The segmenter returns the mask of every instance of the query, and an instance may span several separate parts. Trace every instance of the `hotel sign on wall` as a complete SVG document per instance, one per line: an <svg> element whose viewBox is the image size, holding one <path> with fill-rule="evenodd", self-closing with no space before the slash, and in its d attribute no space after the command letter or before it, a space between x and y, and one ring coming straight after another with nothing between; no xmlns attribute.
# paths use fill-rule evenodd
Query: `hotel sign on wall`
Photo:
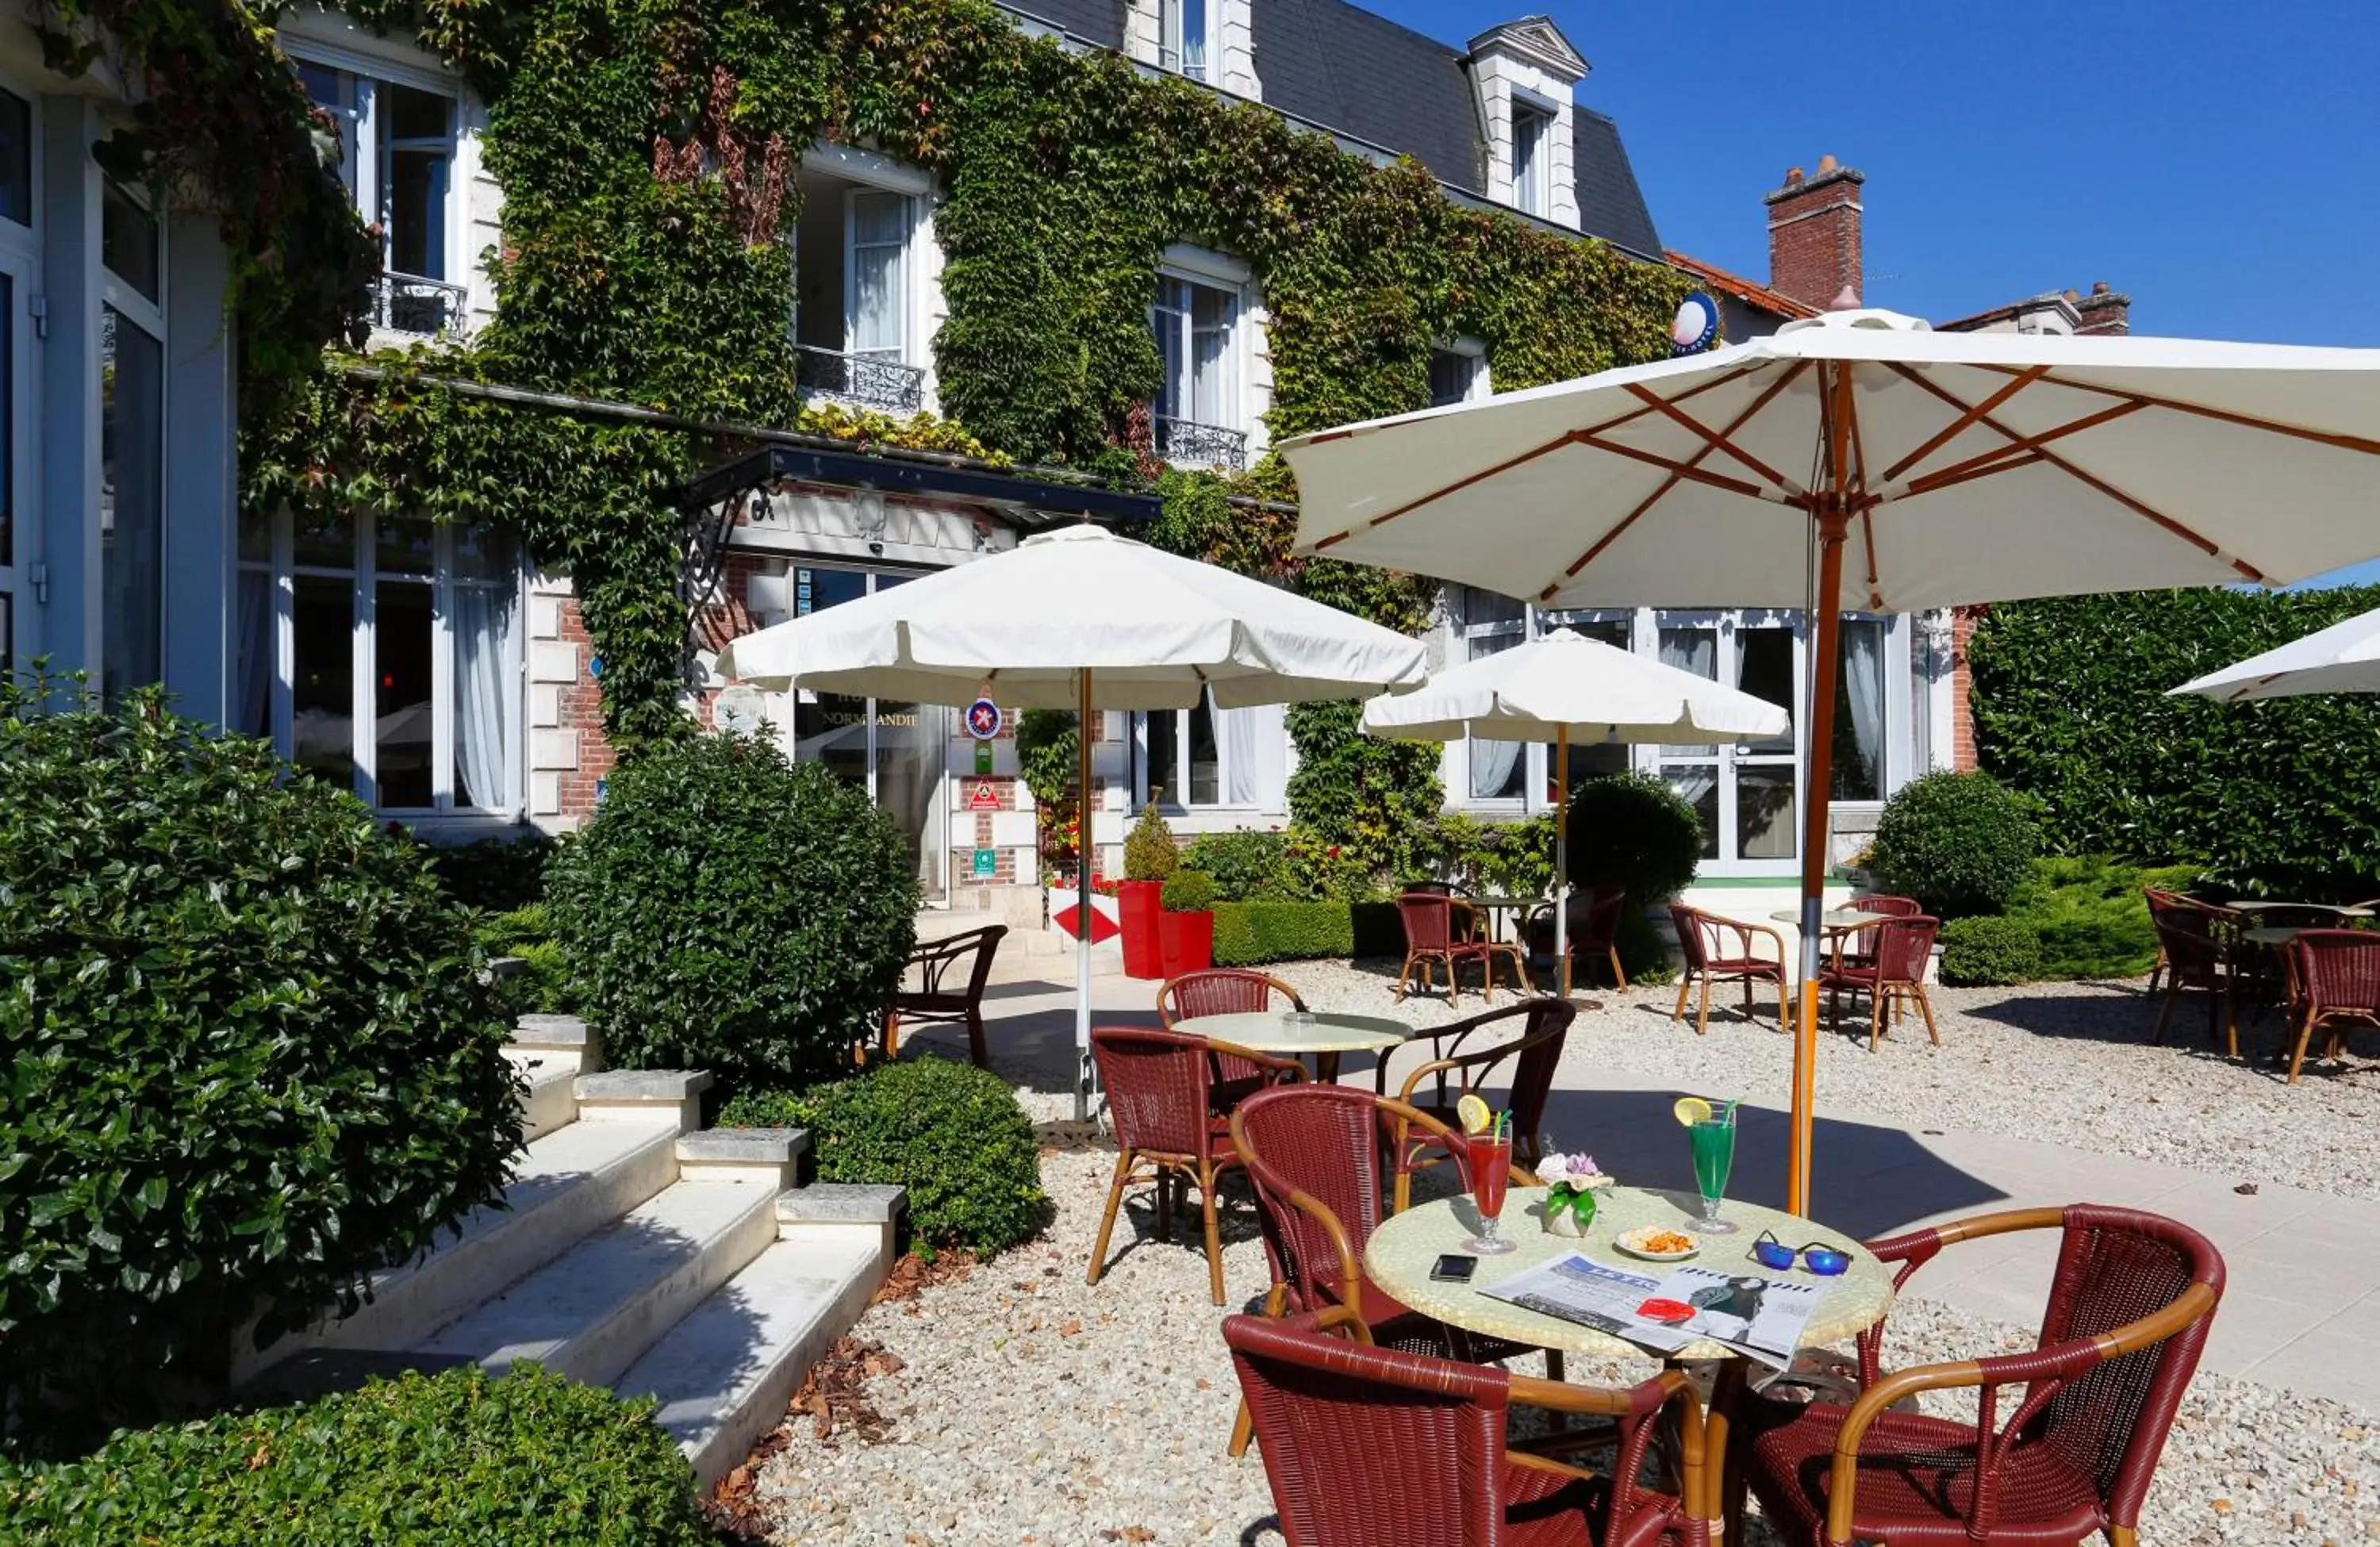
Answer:
<svg viewBox="0 0 2380 1547"><path fill-rule="evenodd" d="M994 786L987 781L978 781L974 785L967 808L971 811L996 811L1003 809Z"/></svg>

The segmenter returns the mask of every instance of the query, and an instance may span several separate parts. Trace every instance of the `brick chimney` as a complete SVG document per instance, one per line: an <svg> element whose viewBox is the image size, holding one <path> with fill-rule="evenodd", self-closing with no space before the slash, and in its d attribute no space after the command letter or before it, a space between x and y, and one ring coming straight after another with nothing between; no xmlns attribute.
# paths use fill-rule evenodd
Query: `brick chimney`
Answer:
<svg viewBox="0 0 2380 1547"><path fill-rule="evenodd" d="M1823 310L1835 303L1846 288L1855 295L1864 293L1861 188L1864 174L1840 164L1830 153L1821 158L1815 174L1806 177L1800 166L1789 170L1782 187L1766 195L1770 245L1770 284L1774 290Z"/></svg>
<svg viewBox="0 0 2380 1547"><path fill-rule="evenodd" d="M2089 295L2076 298L2073 303L2079 320L2075 331L2078 335L2129 335L2129 295L2113 291L2107 281L2094 283Z"/></svg>

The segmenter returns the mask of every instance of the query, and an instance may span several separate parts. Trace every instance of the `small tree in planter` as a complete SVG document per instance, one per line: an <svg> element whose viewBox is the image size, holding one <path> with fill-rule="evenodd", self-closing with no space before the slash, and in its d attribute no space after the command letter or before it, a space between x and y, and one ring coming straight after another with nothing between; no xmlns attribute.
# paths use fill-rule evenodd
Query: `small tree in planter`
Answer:
<svg viewBox="0 0 2380 1547"><path fill-rule="evenodd" d="M1118 909L1125 975L1139 980L1163 977L1159 924L1161 885L1180 869L1181 859L1169 826L1158 811L1153 795L1123 845L1125 877L1118 888Z"/></svg>
<svg viewBox="0 0 2380 1547"><path fill-rule="evenodd" d="M1162 913L1159 927L1162 973L1168 980L1208 968L1212 964L1215 886L1212 878L1201 871L1179 870L1161 884Z"/></svg>

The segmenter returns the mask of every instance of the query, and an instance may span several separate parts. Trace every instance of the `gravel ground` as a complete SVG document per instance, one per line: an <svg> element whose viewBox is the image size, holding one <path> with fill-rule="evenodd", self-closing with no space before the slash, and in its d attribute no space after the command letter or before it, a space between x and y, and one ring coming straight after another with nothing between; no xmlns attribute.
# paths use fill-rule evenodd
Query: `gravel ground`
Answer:
<svg viewBox="0 0 2380 1547"><path fill-rule="evenodd" d="M871 1307L855 1332L897 1356L903 1368L870 1381L867 1397L889 1422L874 1443L842 1430L820 1441L807 1418L795 1419L756 1480L783 1541L811 1543L1278 1543L1259 1456L1234 1463L1222 1455L1237 1396L1193 1229L1160 1244L1145 1199L1127 1199L1106 1277L1094 1288L1082 1281L1114 1152L1065 1136L1061 1097L1026 1095L1051 1139L1042 1167L1057 1212L1048 1236L907 1301ZM2142 1524L2144 1543L2267 1542L2341 1547L2380 1540L2380 1417L2203 1373L2188 1397ZM1894 1313L1893 1363L1979 1355L2028 1341L2022 1328L1986 1324L1913 1297ZM1226 1188L1227 1288L1235 1306L1258 1298L1268 1281L1245 1193ZM1929 1074L1900 1099L1948 1107L1949 1089L1980 1060L1964 1050L1933 1057L1904 1045L1877 1059L1879 1066L1923 1062ZM2022 1035L1971 1012L1944 1029L1952 1044ZM1882 1076L1835 1076L1842 1100L1880 1101ZM2115 1056L2123 1043L2080 1041L2086 1055ZM2167 1058L2204 1080L2203 1061L2168 1053ZM1713 1027L1712 1045L1751 1040ZM2072 1025L2090 1022L2088 1004L2070 1011ZM1617 1378L1577 1368L1572 1379Z"/></svg>
<svg viewBox="0 0 2380 1547"><path fill-rule="evenodd" d="M2309 1060L2299 1086L2286 1085L2282 1067L2262 1056L2237 1063L2210 1054L2198 996L2186 997L2165 1046L2149 1041L2157 1006L2136 983L2046 983L2013 989L1932 989L1942 1047L1932 1047L1913 1017L1869 1055L1864 1017L1825 1042L1817 1085L1821 1111L1876 1116L1900 1127L1977 1130L2058 1142L2245 1179L2277 1182L2335 1194L2380 1200L2380 1037L2360 1032L2345 1061ZM1615 992L1593 989L1603 1009L1581 1014L1567 1042L1559 1084L1592 1089L1600 1070L1658 1077L1684 1089L1779 1101L1790 1087L1791 1041L1776 1031L1773 994L1762 1017L1747 1024L1731 1006L1741 1000L1717 995L1707 1035L1694 1036L1691 1017L1673 1025L1674 988ZM1460 1017L1441 1001L1391 1002L1392 966L1369 963L1295 963L1273 969L1317 1008L1396 1016L1421 1026ZM2242 1029L2243 1049L2269 1049L2281 1036L2276 1014ZM1462 1014L1477 1013L1476 996L1466 996Z"/></svg>

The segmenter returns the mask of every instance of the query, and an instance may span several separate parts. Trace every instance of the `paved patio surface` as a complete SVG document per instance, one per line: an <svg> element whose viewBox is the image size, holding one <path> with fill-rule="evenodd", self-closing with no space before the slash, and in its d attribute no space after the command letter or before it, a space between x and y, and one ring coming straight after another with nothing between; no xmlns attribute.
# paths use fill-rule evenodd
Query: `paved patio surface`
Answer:
<svg viewBox="0 0 2380 1547"><path fill-rule="evenodd" d="M1905 1227L2002 1208L2088 1200L2149 1209L2203 1230L2226 1255L2231 1279L2204 1360L2211 1370L2298 1392L2368 1405L2380 1379L2380 1203L2002 1133L1927 1127L1825 1100L1823 1078L1813 1184L1815 1218L1842 1233L1870 1239ZM1713 1090L1706 1065L1730 1046L1667 1024L1664 991L1601 996L1606 1007L1578 1024L1630 1039L1625 1060L1589 1054L1608 1039L1573 1036L1544 1127L1565 1145L1592 1149L1606 1169L1636 1185L1691 1188L1687 1151L1669 1108L1680 1089ZM2055 1241L2029 1236L1956 1247L1922 1271L1915 1285L1928 1297L2007 1322L2038 1325ZM1072 990L1023 982L992 989L990 1040L1003 1072L1046 1090L1062 1090L1072 1064ZM1780 1207L1787 1121L1781 1085L1762 1068L1748 1068L1733 1195ZM1154 1024L1152 985L1106 976L1093 981L1098 1022ZM1745 1065L1773 1066L1781 1037L1743 1027L1734 1029ZM1316 1007L1381 1011L1386 996L1325 997L1308 989ZM2134 1016L2139 995L2108 989L2107 1015ZM964 1057L964 1040L938 1029L918 1038ZM1948 1008L1989 1018L1989 1005L1955 1001ZM1682 1076L1665 1080L1661 1066L1672 1052ZM1921 1051L1888 1042L1879 1058ZM1891 1066L1868 1066L1888 1079Z"/></svg>

